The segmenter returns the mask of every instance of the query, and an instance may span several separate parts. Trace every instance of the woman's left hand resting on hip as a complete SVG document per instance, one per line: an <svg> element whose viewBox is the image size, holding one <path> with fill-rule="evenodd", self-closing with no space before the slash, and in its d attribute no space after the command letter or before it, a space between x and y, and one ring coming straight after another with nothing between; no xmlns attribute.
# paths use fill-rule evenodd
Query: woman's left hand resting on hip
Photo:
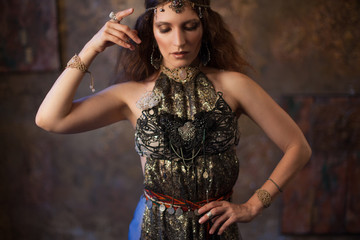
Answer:
<svg viewBox="0 0 360 240"><path fill-rule="evenodd" d="M260 212L261 208L255 206L248 202L243 204L236 204L226 201L214 201L205 205L199 209L199 215L205 214L199 219L199 223L202 224L206 223L209 221L213 222L209 232L210 234L214 234L218 229L218 235L221 235L231 224L239 222L243 222L244 223L249 222L255 218ZM211 212L211 216L208 215L209 212Z"/></svg>

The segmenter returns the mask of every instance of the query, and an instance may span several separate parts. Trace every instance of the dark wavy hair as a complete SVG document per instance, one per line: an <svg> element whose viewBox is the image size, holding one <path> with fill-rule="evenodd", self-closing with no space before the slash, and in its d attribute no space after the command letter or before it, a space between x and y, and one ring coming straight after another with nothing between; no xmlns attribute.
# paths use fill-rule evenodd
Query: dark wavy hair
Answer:
<svg viewBox="0 0 360 240"><path fill-rule="evenodd" d="M200 19L203 26L203 30L202 45L198 55L200 55L209 48L211 59L207 65L209 67L231 71L244 72L245 68L249 66L248 62L240 55L240 47L220 15L211 9L202 7L201 11L203 16ZM155 42L153 31L153 25L154 11L148 10L143 13L136 21L135 28L138 32L138 36L143 42L133 51L124 48L120 48L117 64L117 76L115 82L130 81L142 81L157 71L150 63L151 56ZM167 2L166 0L145 0L145 5L146 9L158 6L160 4ZM196 0L197 4L210 5L210 0ZM200 15L199 8L195 6L194 10Z"/></svg>

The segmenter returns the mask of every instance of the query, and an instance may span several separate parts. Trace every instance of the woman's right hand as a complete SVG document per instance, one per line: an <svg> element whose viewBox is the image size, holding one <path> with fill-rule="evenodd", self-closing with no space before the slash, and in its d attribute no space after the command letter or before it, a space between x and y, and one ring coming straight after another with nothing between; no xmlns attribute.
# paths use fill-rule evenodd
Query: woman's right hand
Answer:
<svg viewBox="0 0 360 240"><path fill-rule="evenodd" d="M73 101L77 88L84 77L84 72L76 68L66 68L57 80L43 101L38 111L36 118L37 125L48 131L63 133L71 133L87 131L101 127L127 118L125 111L126 107L125 101L119 97L121 91L116 88L109 88L92 96ZM84 65L88 68L98 53L103 52L106 48L115 44L134 51L135 46L130 43L130 40L137 44L141 43L136 30L132 30L127 26L113 20L109 20L94 36L79 53L78 55ZM133 13L134 9L131 8L126 10L118 12L116 15L117 20L119 21Z"/></svg>
<svg viewBox="0 0 360 240"><path fill-rule="evenodd" d="M132 29L126 25L120 23L121 20L130 15L134 12L134 8L129 8L131 9L124 10L116 13L116 18L120 22L116 22L112 20L107 21L103 27L98 31L92 39L88 42L87 47L94 50L97 53L103 52L106 48L115 44L122 47L127 48L131 50L135 50L135 46L129 41L132 40L136 43L140 45L141 41L137 34L137 31Z"/></svg>

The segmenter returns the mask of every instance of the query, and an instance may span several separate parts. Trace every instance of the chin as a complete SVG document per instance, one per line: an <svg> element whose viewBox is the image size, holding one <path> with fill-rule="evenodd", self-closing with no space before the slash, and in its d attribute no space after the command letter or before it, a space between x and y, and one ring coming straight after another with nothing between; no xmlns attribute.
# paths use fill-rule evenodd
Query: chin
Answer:
<svg viewBox="0 0 360 240"><path fill-rule="evenodd" d="M168 64L170 65L174 68L186 67L191 65L196 61L194 60L190 60L192 61L186 60L179 60L171 62Z"/></svg>

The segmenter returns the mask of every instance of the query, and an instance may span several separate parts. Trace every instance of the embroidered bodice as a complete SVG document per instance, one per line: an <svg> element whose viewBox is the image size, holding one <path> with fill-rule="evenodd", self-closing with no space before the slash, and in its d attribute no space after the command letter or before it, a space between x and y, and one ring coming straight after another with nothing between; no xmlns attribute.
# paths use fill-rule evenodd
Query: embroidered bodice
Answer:
<svg viewBox="0 0 360 240"><path fill-rule="evenodd" d="M155 159L175 159L179 157L177 153L181 150L184 158L187 159L191 158L194 152L198 155L210 155L225 151L237 144L238 140L237 121L236 116L232 111L230 107L224 100L221 93L216 93L211 83L203 73L199 73L194 82L180 83L174 81L168 78L165 74L161 74L155 85L152 97L147 97L146 101L152 101L153 98L157 99L157 106L143 110L141 117L137 121L135 140L137 152L142 156L146 156Z"/></svg>
<svg viewBox="0 0 360 240"><path fill-rule="evenodd" d="M180 81L167 72L161 73L155 84L153 91L147 94L144 98L139 100L138 105L142 107L142 114L137 121L135 136L136 149L139 154L146 157L144 185L146 190L170 196L174 198L193 202L202 201L212 198L217 198L231 193L233 186L237 180L239 164L235 151L235 147L240 139L237 127L237 117L223 98L222 93L216 91L209 79L201 71L190 71L192 76L187 72L177 72L181 79L186 79ZM205 226L197 224L198 218L190 211L176 215L154 207L145 210L142 228L142 239L207 239ZM223 239L237 239L236 225L225 232Z"/></svg>

